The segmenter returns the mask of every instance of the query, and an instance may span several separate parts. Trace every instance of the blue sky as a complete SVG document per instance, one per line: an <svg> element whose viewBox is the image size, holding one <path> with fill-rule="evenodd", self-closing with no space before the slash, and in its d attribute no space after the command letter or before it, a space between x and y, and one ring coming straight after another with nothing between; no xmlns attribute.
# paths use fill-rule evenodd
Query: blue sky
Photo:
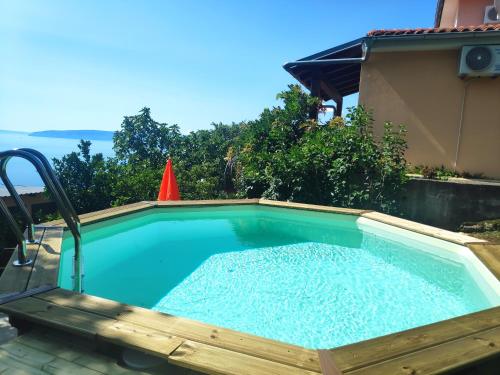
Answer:
<svg viewBox="0 0 500 375"><path fill-rule="evenodd" d="M88 129L117 130L124 115L133 115L142 107L149 106L156 121L180 124L183 132L209 127L211 122L235 122L256 118L262 109L276 104L275 95L295 80L281 68L284 62L300 58L362 36L369 30L377 28L432 27L436 0L379 0L339 1L301 0L196 1L68 0L0 0L0 129L28 131L48 129ZM355 98L350 98L348 105L355 104Z"/></svg>

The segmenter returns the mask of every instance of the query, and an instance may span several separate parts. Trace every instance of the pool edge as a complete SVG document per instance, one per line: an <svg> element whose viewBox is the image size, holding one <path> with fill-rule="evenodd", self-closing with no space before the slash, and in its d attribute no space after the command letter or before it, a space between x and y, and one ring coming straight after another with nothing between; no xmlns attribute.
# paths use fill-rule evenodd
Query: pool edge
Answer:
<svg viewBox="0 0 500 375"><path fill-rule="evenodd" d="M438 348L464 341L463 345L472 345L479 342L487 346L492 354L499 355L500 339L500 307L495 307L490 309L383 336L336 348L329 350L342 371L356 371L367 366L376 366L382 362L387 363L409 360L415 356L416 360L427 351L442 350ZM360 216L408 230L465 246L489 269L496 278L500 280L500 245L491 244L486 241L372 211L350 209L257 199L237 200L160 202L141 202L82 215L82 226L145 210L170 207L190 206L259 205L317 211ZM34 265L28 276L25 289L35 288L46 284L57 286L58 268L64 227L60 221L55 221L36 226L43 231L43 242L36 251ZM171 354L178 354L172 362L182 366L188 356L184 354L186 349L183 345L190 339L186 339L184 343L176 348ZM305 367L292 361L286 365L316 373L320 370L315 360L308 359L312 361ZM266 339L271 347L271 343L302 349L315 358L317 351ZM15 314L20 313L7 307L8 303L0 307L0 311ZM263 359L262 354L245 352L244 355ZM221 327L211 326L214 332L228 329ZM201 323L184 318L179 318L193 323L194 328ZM464 365L463 361L457 361L455 367ZM83 313L84 309L81 305L77 310ZM133 305L129 312L135 310ZM276 362L285 365L281 360ZM23 312L23 318L28 316ZM40 322L39 318L33 320Z"/></svg>

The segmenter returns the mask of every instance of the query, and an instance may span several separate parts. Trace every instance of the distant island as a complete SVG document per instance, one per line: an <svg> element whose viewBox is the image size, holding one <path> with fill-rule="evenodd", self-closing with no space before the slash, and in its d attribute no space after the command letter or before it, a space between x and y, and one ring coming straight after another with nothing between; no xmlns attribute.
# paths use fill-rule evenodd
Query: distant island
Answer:
<svg viewBox="0 0 500 375"><path fill-rule="evenodd" d="M94 140L109 141L113 140L114 131L88 130L49 130L45 131L40 131L29 133L30 136L39 137L59 138L74 139Z"/></svg>
<svg viewBox="0 0 500 375"><path fill-rule="evenodd" d="M8 130L0 129L0 133L4 133L21 134L27 134L27 132L18 131L12 130Z"/></svg>

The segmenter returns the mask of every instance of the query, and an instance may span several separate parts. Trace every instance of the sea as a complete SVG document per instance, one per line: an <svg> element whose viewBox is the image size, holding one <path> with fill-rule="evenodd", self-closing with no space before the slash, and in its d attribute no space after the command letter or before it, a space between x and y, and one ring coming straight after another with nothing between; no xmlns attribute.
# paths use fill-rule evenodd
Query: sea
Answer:
<svg viewBox="0 0 500 375"><path fill-rule="evenodd" d="M52 162L52 158L59 158L74 151L78 151L79 140L75 139L33 136L23 132L16 132L0 130L0 151L3 151L18 148L32 148L41 152ZM8 175L12 183L17 186L31 188L42 187L43 183L35 169L29 162L19 158L10 159L7 169ZM106 157L110 157L114 155L112 141L95 140L91 140L91 154L101 153ZM0 179L0 188L3 184Z"/></svg>

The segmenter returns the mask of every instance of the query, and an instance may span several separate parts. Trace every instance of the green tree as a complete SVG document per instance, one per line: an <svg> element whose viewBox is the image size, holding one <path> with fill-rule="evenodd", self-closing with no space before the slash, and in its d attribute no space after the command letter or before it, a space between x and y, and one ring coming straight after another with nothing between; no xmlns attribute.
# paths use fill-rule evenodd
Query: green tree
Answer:
<svg viewBox="0 0 500 375"><path fill-rule="evenodd" d="M78 146L79 151L71 153L62 157L62 159L53 159L55 171L75 209L79 213L83 213L102 209L110 206L113 200L112 183L115 176L109 171L108 164L101 153L90 155L91 142L87 141L81 140Z"/></svg>
<svg viewBox="0 0 500 375"><path fill-rule="evenodd" d="M321 124L308 118L308 114L317 104L302 98L308 95L293 85L288 92L282 93L278 96L284 100L284 106L264 111L258 120L249 124L242 140L243 144L239 154L236 180L240 196L253 197L265 197L271 199L284 200L349 207L372 208L390 212L397 210L397 199L406 180L405 174L406 166L404 155L406 144L404 137L404 128L393 129L392 123L385 124L385 133L380 141L373 134L373 119L371 113L362 107L350 108L345 120L336 118L326 124Z"/></svg>
<svg viewBox="0 0 500 375"><path fill-rule="evenodd" d="M164 123L159 123L152 119L150 109L145 106L138 115L125 117L121 125L121 129L115 133L113 140L116 157L117 162L130 165L139 168L144 166L159 167L164 166L166 158L169 152L176 150L181 140L182 136L178 125L171 125Z"/></svg>
<svg viewBox="0 0 500 375"><path fill-rule="evenodd" d="M310 118L310 113L317 111L320 101L306 93L297 85L292 85L276 96L283 104L263 111L257 120L235 124L212 124L212 129L195 131L182 136L178 126L157 122L152 118L149 108L143 108L136 116L126 116L114 138L115 157L106 160L99 154L90 157L90 142L81 142L79 153L72 153L55 162L57 172L79 212L87 211L144 200L155 200L167 158L172 157L182 199L216 199L232 197L256 197L349 207L372 208L390 212L397 211L397 199L405 183L406 164L404 158L406 146L404 127L395 128L389 123L385 124L385 132L379 140L373 133L373 116L362 107L350 108L345 118L336 118L324 124Z"/></svg>
<svg viewBox="0 0 500 375"><path fill-rule="evenodd" d="M117 177L113 182L113 205L120 205L145 200L153 200L157 198L158 190L164 168L170 152L178 150L183 138L177 124L171 125L164 123L159 123L153 119L149 108L145 107L137 115L124 117L120 130L116 132L113 139L114 143L115 158L109 162L109 169Z"/></svg>
<svg viewBox="0 0 500 375"><path fill-rule="evenodd" d="M183 137L180 147L173 152L174 167L176 172L182 197L185 199L204 199L225 198L234 194L234 188L231 176L226 170L228 165L228 155L231 155L231 147L240 134L241 128L239 124L226 125L222 124L212 124L213 129L207 130L199 130L191 133Z"/></svg>

